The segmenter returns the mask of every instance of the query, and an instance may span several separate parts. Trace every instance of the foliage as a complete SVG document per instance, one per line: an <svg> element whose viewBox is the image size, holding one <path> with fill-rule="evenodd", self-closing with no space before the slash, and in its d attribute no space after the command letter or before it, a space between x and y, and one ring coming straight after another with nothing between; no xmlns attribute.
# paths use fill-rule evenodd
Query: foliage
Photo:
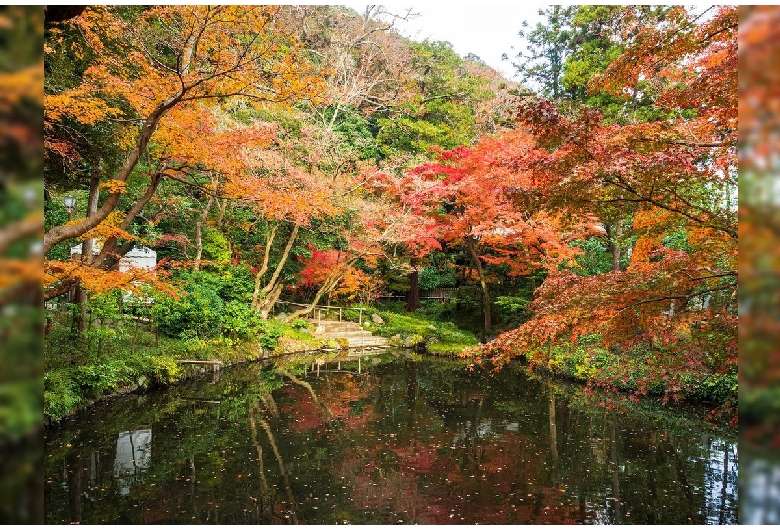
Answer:
<svg viewBox="0 0 780 530"><path fill-rule="evenodd" d="M521 122L533 132L537 146L546 150L531 151L519 165L552 180L548 198L550 205L564 204L583 214L591 212L591 205L605 200L634 206L633 229L638 235L627 270L580 277L565 268L552 271L533 301L534 317L518 329L504 334L486 349L499 364L516 353L546 347L590 333L601 333L603 347L629 348L641 345L656 350L672 374L706 366L709 347L700 346L701 330L716 331L724 342L718 363L710 363L707 369L720 374L729 373L736 363L736 319L734 297L736 282L736 212L728 200L736 179L736 92L735 88L736 42L735 9L721 8L714 18L700 27L689 23L691 15L682 10L671 10L662 29L632 18L641 28L642 39L634 40L601 76L594 77L594 85L619 97L630 75L637 75L649 56L663 66L664 82L655 102L666 109L696 109L695 117L681 116L673 121L616 125L603 122L597 109L583 109L571 120L557 111L549 101L529 101L521 107ZM685 74L690 57L713 76L690 78ZM670 397L680 392L680 381L665 385ZM694 85L700 97L690 99Z"/></svg>
<svg viewBox="0 0 780 530"><path fill-rule="evenodd" d="M435 319L431 313L407 313L397 305L384 305L390 310L382 309L377 312L385 323L372 325L370 329L374 334L389 338L394 338L401 345L424 343L431 353L456 353L467 347L476 345L478 341L473 333L458 328L452 322ZM358 321L358 311L354 309L344 311L344 317L349 320ZM368 318L364 311L364 319Z"/></svg>
<svg viewBox="0 0 780 530"><path fill-rule="evenodd" d="M221 231L208 227L204 230L203 243L203 249L207 258L211 259L220 264L229 263L231 256L231 250L230 245L224 234Z"/></svg>
<svg viewBox="0 0 780 530"><path fill-rule="evenodd" d="M218 292L211 286L197 283L193 283L188 286L189 291L178 300L168 297L162 298L156 301L153 310L154 317L161 332L172 337L193 337L207 338L217 336L222 328L224 302L219 296Z"/></svg>
<svg viewBox="0 0 780 530"><path fill-rule="evenodd" d="M486 80L467 72L465 61L456 54L448 42L426 40L420 43L411 43L411 67L414 71L413 82L417 89L409 99L400 105L396 114L376 120L379 130L377 140L386 156L396 150L414 153L423 153L433 146L451 149L461 145L470 145L476 138L476 118L474 108L478 103L488 98L490 94L484 88Z"/></svg>
<svg viewBox="0 0 780 530"><path fill-rule="evenodd" d="M705 399L730 401L736 365L737 222L736 8L712 7L702 16L681 7L621 6L553 6L541 12L546 21L525 32L534 47L516 65L549 100L507 82L473 57L462 59L446 41L409 42L393 32L382 8L373 5L361 17L334 6L88 6L71 20L49 26L46 33L45 130L44 300L53 301L78 287L77 303L46 311L54 336L68 328L73 344L61 352L67 363L52 362L60 355L47 350L47 368L59 370L47 384L47 408L60 415L80 399L92 399L142 378L169 383L188 373L175 363L176 355L250 357L307 343L303 311L291 314L292 326L268 319L278 301L372 305L384 290L407 294L409 316L380 310L385 323L369 328L402 344L425 343L431 353L457 352L498 365L525 354L535 367L596 384L676 398L692 393ZM116 271L116 262L138 242L156 248L161 259L156 270ZM419 289L458 287L454 304L419 304ZM102 246L97 256L71 261L69 246L92 238ZM25 221L22 203L9 200L1 216ZM483 341L509 329L485 346L454 324L481 329ZM66 192L78 197L77 209L69 216L60 202ZM152 310L128 308L130 298L155 300ZM7 267L38 281L41 275L15 262ZM17 257L30 251L19 241L7 249ZM27 236L41 231L38 218L29 220ZM114 344L123 344L119 355L107 357ZM132 317L151 318L152 330ZM158 341L173 349L162 355Z"/></svg>

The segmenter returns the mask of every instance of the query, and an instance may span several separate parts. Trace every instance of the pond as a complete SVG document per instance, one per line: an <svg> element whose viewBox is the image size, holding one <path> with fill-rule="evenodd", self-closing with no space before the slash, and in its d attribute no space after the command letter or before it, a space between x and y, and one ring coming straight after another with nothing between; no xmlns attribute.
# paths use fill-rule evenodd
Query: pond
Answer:
<svg viewBox="0 0 780 530"><path fill-rule="evenodd" d="M160 391L120 398L97 405L45 434L45 518L47 524L182 524L573 524L728 524L737 523L737 437L710 430L697 411L666 410L646 404L628 405L606 402L579 389L529 376L523 366L511 365L497 374L466 370L461 362L415 357L399 352L360 359L320 364L303 359L285 366L241 365Z"/></svg>

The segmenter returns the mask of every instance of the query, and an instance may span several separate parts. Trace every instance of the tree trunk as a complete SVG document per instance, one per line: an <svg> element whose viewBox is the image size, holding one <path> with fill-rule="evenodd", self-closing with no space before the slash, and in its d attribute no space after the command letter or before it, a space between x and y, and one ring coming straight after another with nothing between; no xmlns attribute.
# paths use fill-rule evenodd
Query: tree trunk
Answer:
<svg viewBox="0 0 780 530"><path fill-rule="evenodd" d="M128 252L135 246L135 241L129 241L120 246L117 246L115 237L109 237L104 244L100 254L92 259L89 264L92 267L101 268L105 270L109 270ZM150 199L154 196L163 176L162 172L158 171L150 177L150 181L143 196L134 204L119 227L122 230L127 231L135 218L143 209Z"/></svg>
<svg viewBox="0 0 780 530"><path fill-rule="evenodd" d="M93 163L90 176L90 186L86 214L86 218L94 214L98 208L99 193L101 176L100 162L99 160ZM82 288L79 281L76 285L75 301L78 306L76 314L76 322L75 327L80 334L84 331L87 309L86 307L87 295L86 291ZM94 246L94 239L85 239L82 244L81 255L81 260L84 264L89 263L92 259L92 253Z"/></svg>
<svg viewBox="0 0 780 530"><path fill-rule="evenodd" d="M126 182L147 146L162 117L182 99L184 92L180 92L160 103L146 119L134 146L119 169L114 180L121 182ZM108 217L118 204L122 194L118 192L110 195L99 209L91 216L87 216L83 221L70 225L62 225L54 227L44 234L44 255L50 251L53 246L62 241L80 236L93 228Z"/></svg>
<svg viewBox="0 0 780 530"><path fill-rule="evenodd" d="M418 260L413 258L411 261L412 270L409 276L410 284L409 291L407 295L405 310L409 312L412 312L420 309L419 280Z"/></svg>
<svg viewBox="0 0 780 530"><path fill-rule="evenodd" d="M278 224L274 224L268 233L265 247L265 251L262 264L260 269L255 276L255 282L251 305L252 309L257 308L258 304L258 299L261 288L260 286L262 278L267 271L270 255L271 248L274 240Z"/></svg>
<svg viewBox="0 0 780 530"><path fill-rule="evenodd" d="M228 201L228 198L223 198L221 202L219 202L219 213L218 218L216 224L217 228L221 228L224 221L224 218Z"/></svg>
<svg viewBox="0 0 780 530"><path fill-rule="evenodd" d="M283 288L284 284L280 281L274 288L271 292L267 294L260 304L258 308L262 319L267 320L268 316L279 298Z"/></svg>
<svg viewBox="0 0 780 530"><path fill-rule="evenodd" d="M290 254L300 226L296 223L294 226L282 255L280 261L277 265L271 278L264 288L259 293L262 297L258 296L258 298L252 301L255 303L255 307L262 305L262 299L265 299L277 286L277 282L282 271Z"/></svg>
<svg viewBox="0 0 780 530"><path fill-rule="evenodd" d="M621 254L620 239L622 235L622 221L618 220L615 225L614 236L612 244L612 271L616 272L620 272L620 262Z"/></svg>
<svg viewBox="0 0 780 530"><path fill-rule="evenodd" d="M491 316L491 302L488 285L485 276L481 262L474 246L474 241L472 237L468 236L465 239L467 249L474 263L477 270L481 288L483 293L483 304L484 326L484 332L489 333L492 327Z"/></svg>

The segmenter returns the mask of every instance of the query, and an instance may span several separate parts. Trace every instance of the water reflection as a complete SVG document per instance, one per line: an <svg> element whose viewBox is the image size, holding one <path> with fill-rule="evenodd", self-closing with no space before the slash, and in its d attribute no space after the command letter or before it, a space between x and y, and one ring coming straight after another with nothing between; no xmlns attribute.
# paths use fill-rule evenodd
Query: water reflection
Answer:
<svg viewBox="0 0 780 530"><path fill-rule="evenodd" d="M438 524L631 523L660 524L736 522L737 449L735 440L710 432L705 424L691 417L652 410L606 410L559 386L528 378L521 369L508 369L497 376L470 373L448 362L390 357L383 362L352 361L342 360L335 371L317 363L310 372L310 361L271 370L254 365L225 370L218 382L195 382L152 395L105 404L46 437L46 522L120 523L329 524ZM126 425L144 425L130 432L121 427Z"/></svg>
<svg viewBox="0 0 780 530"><path fill-rule="evenodd" d="M115 463L114 467L115 475L118 479L119 489L120 494L127 495L130 491L130 485L142 481L142 472L150 466L151 454L152 430L148 428L139 430L120 432L117 439ZM96 479L96 466L91 466L91 481ZM97 459L97 453L92 452L92 457Z"/></svg>
<svg viewBox="0 0 780 530"><path fill-rule="evenodd" d="M749 458L745 458L746 465L740 474L740 492L743 508L740 513L740 524L776 525L780 524L780 478L780 462L757 454L751 454Z"/></svg>

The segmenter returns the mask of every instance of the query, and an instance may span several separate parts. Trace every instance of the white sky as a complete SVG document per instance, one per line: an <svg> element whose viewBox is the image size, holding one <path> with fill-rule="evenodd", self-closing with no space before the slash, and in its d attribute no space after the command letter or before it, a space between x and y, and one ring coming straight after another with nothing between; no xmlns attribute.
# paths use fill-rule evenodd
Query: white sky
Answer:
<svg viewBox="0 0 780 530"><path fill-rule="evenodd" d="M401 34L417 41L426 39L450 42L457 53L462 56L472 53L480 57L483 61L503 74L508 80L514 75L514 70L509 61L501 61L503 52L512 57L524 46L518 34L522 23L526 19L532 27L538 21L538 10L547 5L543 4L460 4L426 3L406 4L394 3L385 5L387 10L391 12L404 13L409 6L421 15L409 23L399 21L396 26ZM345 4L361 13L365 10L365 4Z"/></svg>

